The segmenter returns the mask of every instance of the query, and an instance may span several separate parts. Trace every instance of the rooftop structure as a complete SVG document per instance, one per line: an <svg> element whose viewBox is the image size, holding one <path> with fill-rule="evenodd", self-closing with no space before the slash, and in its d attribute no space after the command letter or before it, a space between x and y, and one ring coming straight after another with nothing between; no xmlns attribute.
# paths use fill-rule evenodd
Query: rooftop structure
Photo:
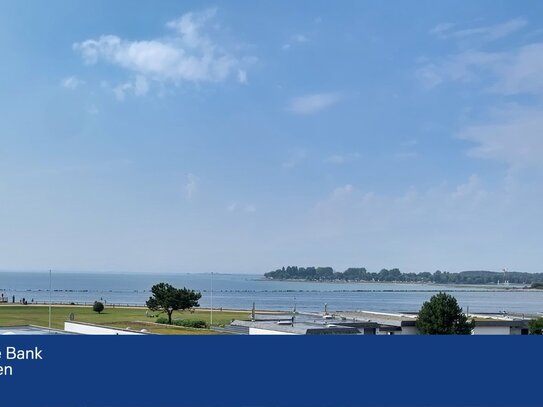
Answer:
<svg viewBox="0 0 543 407"><path fill-rule="evenodd" d="M357 311L355 312L344 312L340 313L341 316L358 321L373 321L379 324L379 334L419 334L416 325L417 313L385 313L369 311ZM472 333L476 335L492 334L511 335L528 334L528 319L521 317L511 315L497 314L469 314L469 317L476 323Z"/></svg>
<svg viewBox="0 0 543 407"><path fill-rule="evenodd" d="M36 326L30 325L17 325L13 326L0 326L0 335L65 335L70 333L65 331Z"/></svg>
<svg viewBox="0 0 543 407"><path fill-rule="evenodd" d="M251 321L233 321L231 325L225 328L225 332L240 334L288 334L315 335L330 334L415 335L419 333L416 325L417 313L389 313L370 311L351 311L353 312L323 313L294 313L254 314ZM528 319L515 316L499 314L469 314L470 318L475 322L474 335L496 334L501 335L520 335L528 333Z"/></svg>
<svg viewBox="0 0 543 407"><path fill-rule="evenodd" d="M278 313L276 314L255 314L253 321L245 321L237 320L232 322L232 333L242 333L254 335L272 334L301 335L355 334L359 334L374 335L378 328L378 324L374 322L362 321L349 321L344 318L334 316L326 314L290 314Z"/></svg>

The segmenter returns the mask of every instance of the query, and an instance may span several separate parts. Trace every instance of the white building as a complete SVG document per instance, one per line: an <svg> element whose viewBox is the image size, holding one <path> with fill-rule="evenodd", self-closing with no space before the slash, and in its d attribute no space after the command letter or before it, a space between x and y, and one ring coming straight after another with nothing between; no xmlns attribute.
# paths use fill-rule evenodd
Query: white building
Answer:
<svg viewBox="0 0 543 407"><path fill-rule="evenodd" d="M71 321L66 321L64 324L64 330L69 333L91 335L145 335L150 333L143 331L137 331L129 329L123 329L115 328L104 326L88 323L79 322Z"/></svg>
<svg viewBox="0 0 543 407"><path fill-rule="evenodd" d="M234 321L231 325L231 330L225 329L226 332L254 335L311 335L334 334L395 335L415 335L420 334L416 326L417 313L387 313L368 311L357 311L355 312L339 312L335 314L293 314L276 314L268 314L258 315L251 321ZM523 318L493 314L471 314L470 318L476 323L472 335L517 335L528 334L528 320Z"/></svg>

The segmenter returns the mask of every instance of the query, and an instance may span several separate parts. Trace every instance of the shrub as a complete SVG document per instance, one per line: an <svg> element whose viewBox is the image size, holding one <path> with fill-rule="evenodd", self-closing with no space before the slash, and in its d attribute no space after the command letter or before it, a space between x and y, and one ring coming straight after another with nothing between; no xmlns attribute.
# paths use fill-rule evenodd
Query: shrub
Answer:
<svg viewBox="0 0 543 407"><path fill-rule="evenodd" d="M105 308L103 303L98 301L95 301L93 305L93 311L98 312L96 313L101 313L104 309Z"/></svg>
<svg viewBox="0 0 543 407"><path fill-rule="evenodd" d="M174 320L173 323L174 325L179 326L193 328L206 328L207 326L206 322L202 320Z"/></svg>
<svg viewBox="0 0 543 407"><path fill-rule="evenodd" d="M158 317L155 322L159 324L169 324L169 321L167 317L161 316L163 317Z"/></svg>

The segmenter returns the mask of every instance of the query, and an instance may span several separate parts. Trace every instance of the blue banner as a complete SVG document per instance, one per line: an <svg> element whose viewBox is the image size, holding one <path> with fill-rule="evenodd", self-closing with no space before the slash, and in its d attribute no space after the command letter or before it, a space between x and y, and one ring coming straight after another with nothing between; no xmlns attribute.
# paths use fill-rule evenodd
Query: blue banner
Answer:
<svg viewBox="0 0 543 407"><path fill-rule="evenodd" d="M514 336L474 337L372 336L132 336L1 336L0 341L0 393L0 405L21 407L106 406L154 407L159 406L313 406L542 406L541 391L541 337Z"/></svg>

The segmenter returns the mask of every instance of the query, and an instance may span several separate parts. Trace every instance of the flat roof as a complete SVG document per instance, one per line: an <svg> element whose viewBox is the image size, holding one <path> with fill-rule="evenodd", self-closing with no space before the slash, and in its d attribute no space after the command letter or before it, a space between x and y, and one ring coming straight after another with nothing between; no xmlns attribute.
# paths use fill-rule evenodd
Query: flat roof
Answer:
<svg viewBox="0 0 543 407"><path fill-rule="evenodd" d="M322 325L323 324L334 324L359 327L378 327L377 323L370 321L362 320L358 320L351 318L347 318L338 314L308 313L310 312L298 312L294 313L280 313L261 315L263 314L255 314L254 322L291 322L294 316L295 323L305 323Z"/></svg>
<svg viewBox="0 0 543 407"><path fill-rule="evenodd" d="M389 313L370 311L351 311L349 312L340 312L339 315L357 321L375 322L381 325L400 326L415 326L417 318L417 314L399 313Z"/></svg>
<svg viewBox="0 0 543 407"><path fill-rule="evenodd" d="M71 333L65 331L30 325L16 325L14 326L0 326L0 335L71 335Z"/></svg>
<svg viewBox="0 0 543 407"><path fill-rule="evenodd" d="M389 313L369 311L355 311L351 312L342 312L338 315L357 321L371 321L383 325L400 327L409 326L416 326L417 313ZM475 321L476 326L506 326L523 328L528 326L528 320L513 316L498 314L474 314L470 313L469 318Z"/></svg>
<svg viewBox="0 0 543 407"><path fill-rule="evenodd" d="M294 324L279 323L276 321L248 321L234 320L231 325L281 332L297 334L315 335L330 334L358 334L361 332L356 328L351 326L339 325L332 323L320 323L298 322L295 321Z"/></svg>

